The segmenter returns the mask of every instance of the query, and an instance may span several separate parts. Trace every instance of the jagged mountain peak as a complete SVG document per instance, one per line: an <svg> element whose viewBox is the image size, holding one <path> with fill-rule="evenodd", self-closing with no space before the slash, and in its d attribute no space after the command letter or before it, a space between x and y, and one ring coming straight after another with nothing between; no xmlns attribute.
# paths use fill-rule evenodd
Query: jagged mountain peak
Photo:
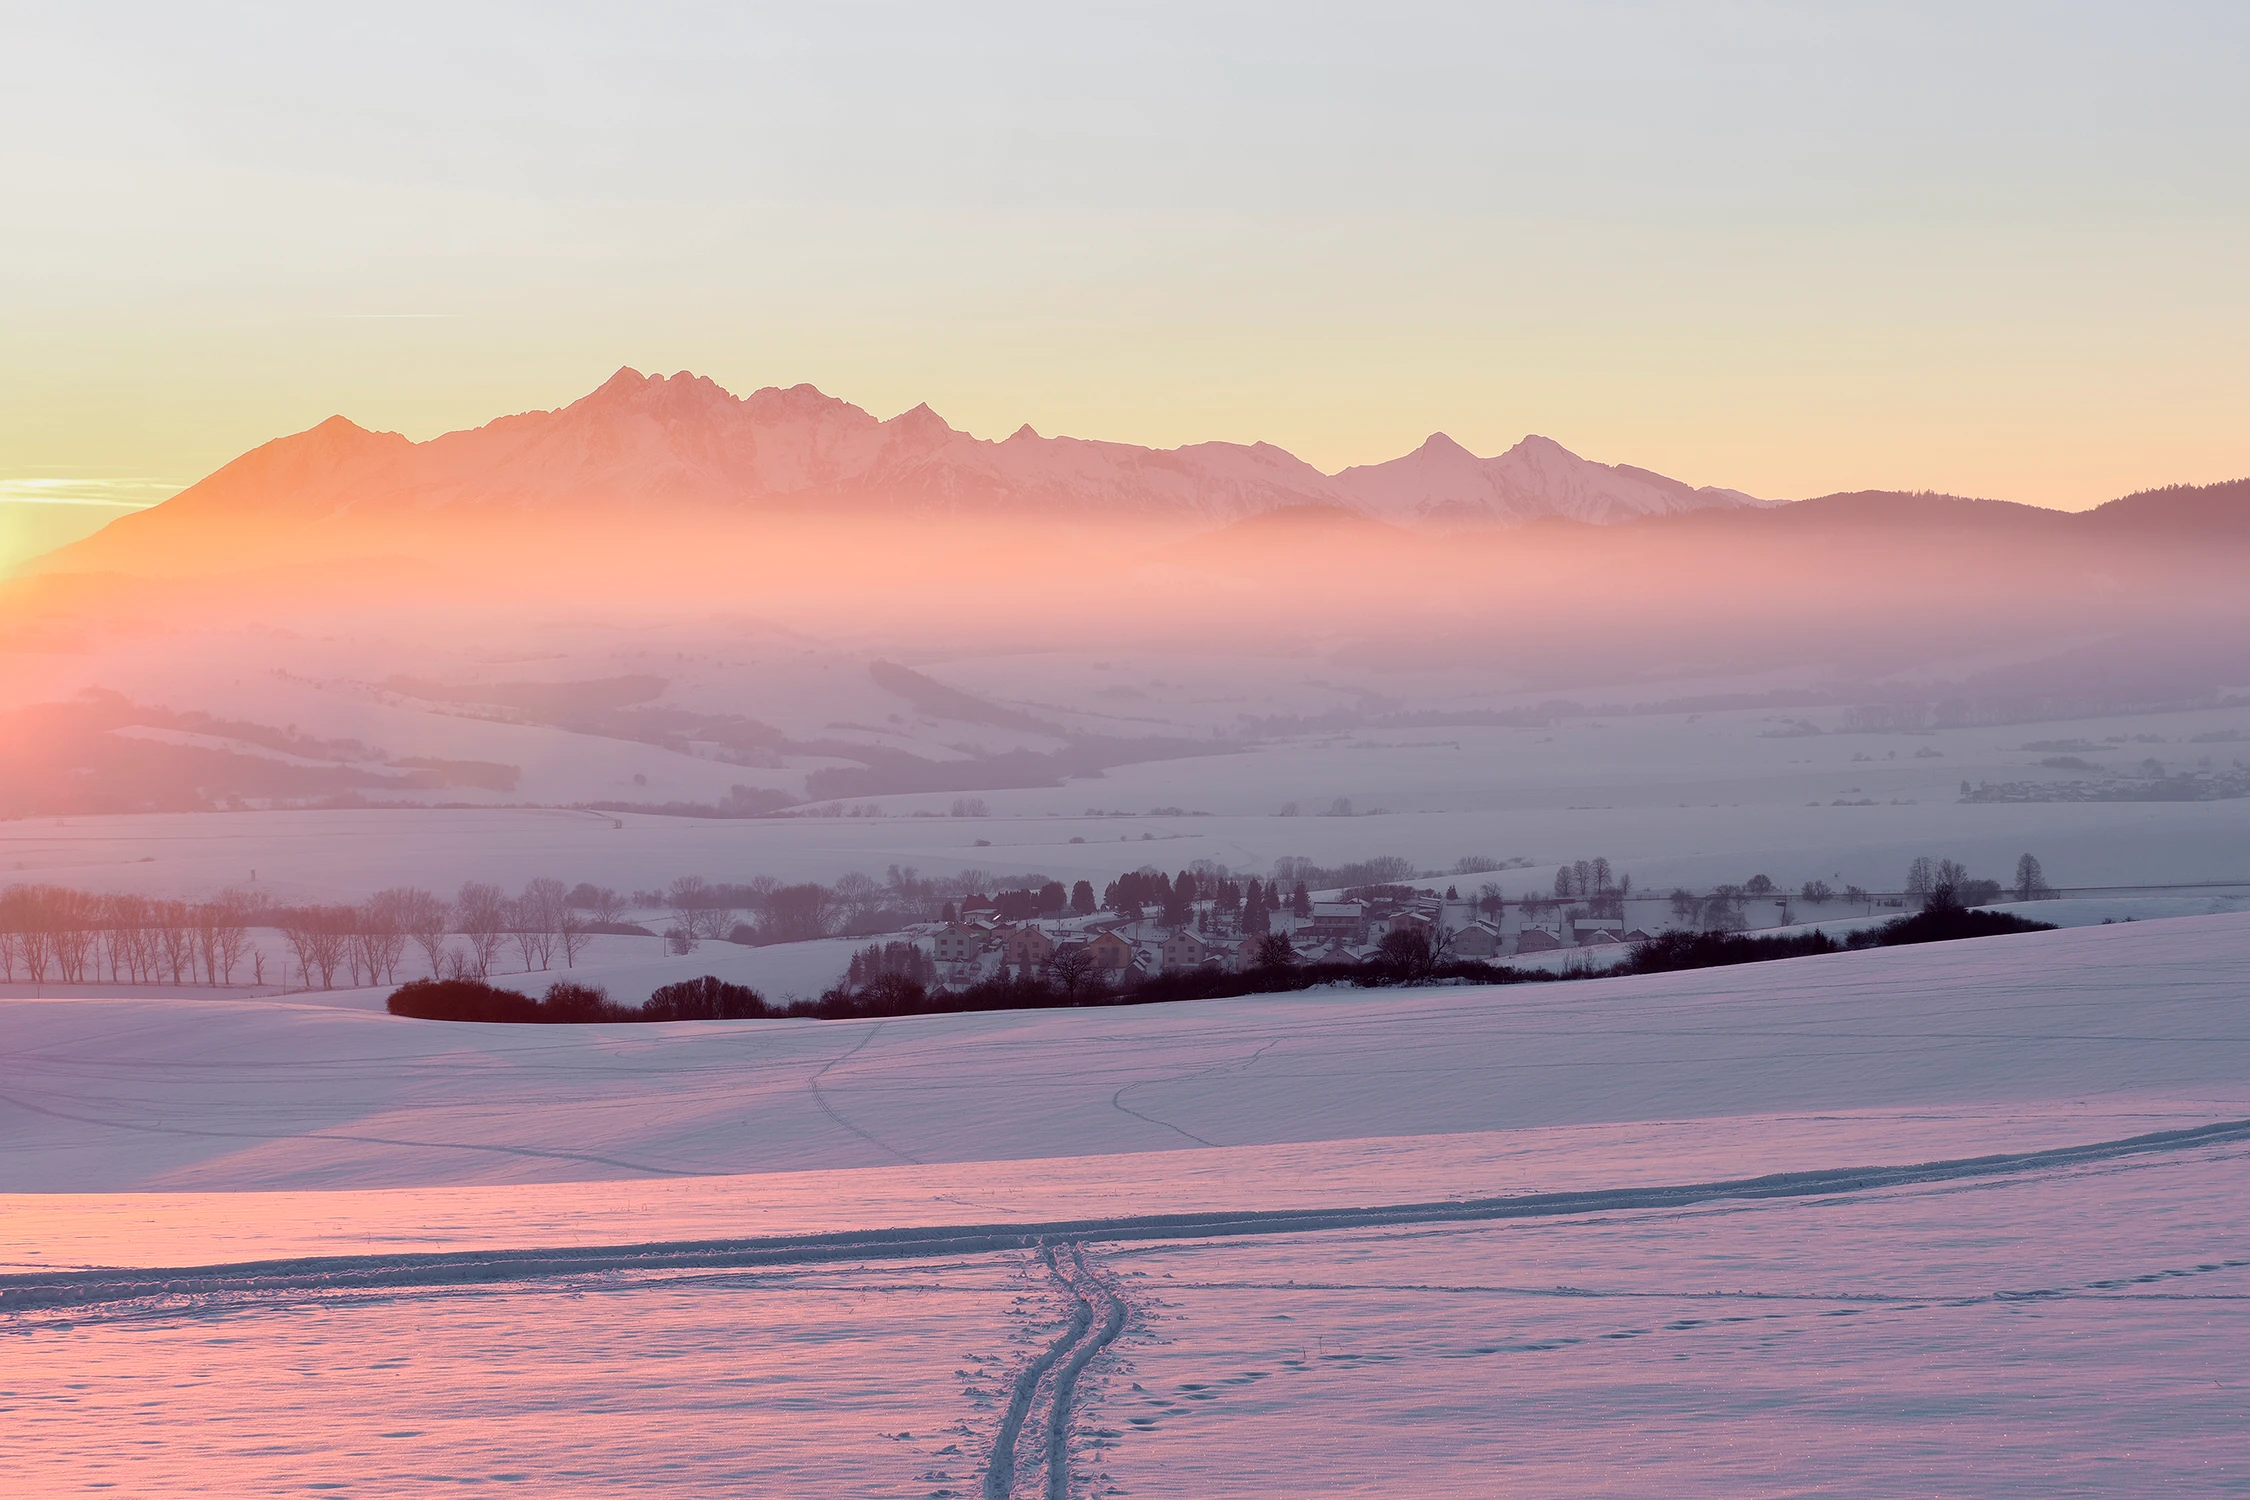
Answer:
<svg viewBox="0 0 2250 1500"><path fill-rule="evenodd" d="M888 420L885 425L898 430L932 433L942 435L956 432L943 418L924 402Z"/></svg>

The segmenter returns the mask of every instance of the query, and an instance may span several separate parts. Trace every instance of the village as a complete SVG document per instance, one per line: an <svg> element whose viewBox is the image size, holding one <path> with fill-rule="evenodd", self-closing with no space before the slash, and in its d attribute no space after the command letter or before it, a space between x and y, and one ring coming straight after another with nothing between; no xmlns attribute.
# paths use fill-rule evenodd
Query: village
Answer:
<svg viewBox="0 0 2250 1500"><path fill-rule="evenodd" d="M1489 960L1581 950L1615 949L1648 940L1669 924L1650 916L1635 926L1626 915L1627 904L1661 907L1663 902L1607 891L1582 899L1503 900L1492 890L1467 898L1451 885L1441 892L1410 885L1379 885L1330 893L1342 899L1317 900L1301 885L1285 896L1268 897L1253 880L1248 896L1230 880L1207 891L1186 871L1144 906L1140 891L1111 889L1102 907L1091 910L1091 887L1081 881L1072 904L1059 900L1060 887L967 898L957 911L949 904L942 919L906 934L930 955L938 987L957 988L1012 976L1081 975L1114 984L1170 973L1214 968L1233 973L1293 964L1344 965L1376 961L1392 933L1418 933L1435 960ZM1026 914L1024 897L1049 903ZM1155 885L1166 877L1144 874L1137 878Z"/></svg>

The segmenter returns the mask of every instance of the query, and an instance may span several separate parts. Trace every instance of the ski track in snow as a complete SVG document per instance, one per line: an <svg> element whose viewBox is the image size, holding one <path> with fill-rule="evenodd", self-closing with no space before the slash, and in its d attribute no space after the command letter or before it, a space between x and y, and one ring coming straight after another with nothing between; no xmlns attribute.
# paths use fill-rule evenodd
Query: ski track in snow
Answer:
<svg viewBox="0 0 2250 1500"><path fill-rule="evenodd" d="M1069 1500L1070 1486L1069 1444L1077 1379L1090 1362L1123 1335L1129 1306L1116 1288L1102 1281L1088 1266L1081 1246L1070 1247L1068 1266L1057 1266L1090 1319L1096 1302L1101 1303L1101 1319L1079 1343L1053 1378L1044 1450L1047 1500Z"/></svg>
<svg viewBox="0 0 2250 1500"><path fill-rule="evenodd" d="M654 1176L685 1177L700 1175L693 1169L667 1167L591 1153L505 1144L405 1139L320 1130L293 1131L291 1139L388 1146L427 1150L485 1153L529 1159L580 1162ZM157 1136L268 1142L278 1138L274 1132L234 1131L175 1125L150 1125L124 1120L83 1115L39 1104L14 1094L0 1093L0 1103L49 1118Z"/></svg>
<svg viewBox="0 0 2250 1500"><path fill-rule="evenodd" d="M1072 1298L1072 1310L1064 1331L1016 1374L1009 1401L993 1439L992 1448L982 1480L982 1493L986 1500L1008 1500L1015 1492L1021 1433L1051 1370L1086 1336L1091 1325L1092 1306L1060 1268L1052 1246L1042 1246L1041 1259L1053 1282Z"/></svg>
<svg viewBox="0 0 2250 1500"><path fill-rule="evenodd" d="M2029 1174L2250 1141L2250 1119L2065 1147L1895 1166L1863 1166L1770 1174L1764 1177L1648 1187L1611 1188L1382 1206L1149 1215L1045 1224L932 1226L753 1239L485 1252L323 1257L207 1267L0 1277L0 1311L83 1309L146 1299L327 1290L459 1286L631 1271L732 1268L984 1254L1048 1243L1200 1239L1405 1225L1564 1217L1618 1211L1683 1208L1718 1201L1849 1195L1916 1185Z"/></svg>
<svg viewBox="0 0 2250 1500"><path fill-rule="evenodd" d="M1071 1311L1064 1330L1016 1374L1009 1404L996 1431L981 1483L983 1500L1008 1500L1017 1493L1019 1476L1034 1466L1043 1476L1039 1484L1047 1500L1070 1500L1069 1440L1073 1424L1076 1381L1088 1364L1123 1335L1129 1308L1122 1294L1088 1267L1082 1245L1041 1245L1040 1258L1053 1285L1071 1300ZM1045 1411L1037 1444L1026 1445L1022 1437L1029 1418L1043 1403Z"/></svg>
<svg viewBox="0 0 2250 1500"><path fill-rule="evenodd" d="M850 1060L870 1044L886 1023L878 1021L847 1050L822 1065L808 1078L808 1088L815 1103L825 1116L841 1128L881 1150L911 1165L923 1165L922 1159L904 1152L875 1136L843 1117L823 1092L820 1081L830 1070Z"/></svg>
<svg viewBox="0 0 2250 1500"><path fill-rule="evenodd" d="M1209 1147L1219 1144L1169 1121L1155 1117L1125 1104L1122 1097L1132 1089L1163 1084L1172 1084L1248 1070L1284 1039L1276 1036L1259 1046L1247 1058L1235 1063L1223 1063L1159 1079L1143 1079L1120 1086L1111 1097L1111 1105L1124 1114L1175 1133L1198 1145Z"/></svg>
<svg viewBox="0 0 2250 1500"><path fill-rule="evenodd" d="M662 1186L538 1207L526 1196L291 1200L164 1251L153 1207L65 1206L0 1279L0 1334L22 1337L0 1404L52 1476L140 1478L137 1493L187 1493L200 1458L151 1439L203 1419L193 1383L213 1384L234 1457L278 1486L420 1493L446 1464L513 1482L544 1463L557 1493L598 1472L650 1493L904 1494L900 1442L921 1444L920 1496L1070 1500L1074 1432L1092 1490L1208 1499L1285 1492L1462 1493L1506 1465L1523 1494L1587 1494L1601 1464L1669 1463L1713 1493L1771 1492L1770 1464L1877 1482L1905 1455L1936 1455L1939 1492L2028 1494L2050 1438L2129 1456L2135 1480L2237 1482L2226 1449L2250 1256L2230 1209L2250 1147L2240 1079L2240 920L2161 932L2007 941L1936 959L1896 955L1563 991L1272 998L1155 1010L541 1037L198 1007L192 1052L139 1007L26 1006L0 1124L62 1174L127 1171L165 1135L554 1159L670 1179L801 1121L805 1155L874 1174L790 1191L882 1195L806 1211ZM465 1431L397 1463L372 1451L496 1376L491 1341L515 1351L506 1379L539 1383L505 1437ZM1041 1151L1084 1164L1072 1197L996 1178L989 1207L930 1164ZM550 1415L625 1387L645 1393L646 1448L615 1459ZM1291 1139L1362 1142L1345 1178L1292 1177ZM417 1356L429 1329L437 1384L400 1386L354 1344ZM1564 1144L1407 1136L1408 1129L1549 1125ZM1139 1144L1151 1133L1246 1156L1072 1154ZM729 1402L760 1436L729 1444L691 1424ZM609 1339L608 1366L568 1369L580 1341ZM1123 1432L1087 1431L1087 1407L1124 1407ZM67 1249L70 1211L111 1227ZM533 1111L567 1093L574 1112L535 1130ZM164 1208L176 1230L196 1230L192 1193ZM1898 1395L1952 1382L1953 1409ZM914 1419L867 1444L871 1411ZM117 1145L38 1120L115 1127ZM986 1343L1011 1315L1019 1334L1006 1356ZM1789 1459L1752 1432L1788 1428ZM2128 1378L2142 1403L2103 1403ZM670 1339L635 1343L652 1314ZM301 1401L284 1384L334 1379Z"/></svg>
<svg viewBox="0 0 2250 1500"><path fill-rule="evenodd" d="M726 1287L726 1269L850 1267L872 1261L917 1259L935 1291L976 1261L1030 1249L1068 1309L1063 1325L1014 1375L1007 1404L990 1426L977 1490L982 1500L1071 1500L1071 1450L1081 1374L1121 1339L1143 1305L1117 1273L1090 1264L1087 1244L1144 1242L1125 1257L1164 1256L1191 1268L1213 1251L1221 1264L1262 1243L1338 1265L1365 1257L1370 1247L1489 1232L1511 1219L1599 1229L1636 1220L1651 1230L1668 1218L1715 1220L1801 1203L1825 1214L1894 1189L1923 1189L1922 1198L2165 1168L2177 1162L2240 1163L2250 1159L2250 1119L2053 1149L1885 1167L1854 1167L1733 1181L1331 1210L1156 1216L1065 1225L912 1229L774 1240L440 1256L338 1257L170 1272L0 1279L0 1312L21 1331L118 1321L174 1323L234 1312L285 1312L468 1292L574 1298L599 1289ZM1443 1360L1552 1354L1769 1327L1786 1333L1804 1319L1881 1312L1897 1315L2104 1301L2216 1306L2250 1301L2242 1292L2196 1290L2196 1279L2250 1269L2250 1254L2137 1266L2130 1273L2029 1282L2011 1287L1775 1288L1511 1285L1443 1277L1425 1280L1194 1277L1136 1284L1172 1295L1315 1297L1338 1293L1517 1301L1618 1306L1623 1316L1568 1330L1479 1339L1422 1355ZM1403 1357L1379 1348L1326 1350L1239 1373L1180 1381L1173 1397L1135 1391L1152 1411L1126 1418L1128 1429L1150 1436L1274 1371L1297 1379L1317 1370L1374 1369ZM850 1276L837 1292L913 1289ZM1134 1462L1159 1461L1135 1448ZM925 1478L951 1478L933 1465Z"/></svg>

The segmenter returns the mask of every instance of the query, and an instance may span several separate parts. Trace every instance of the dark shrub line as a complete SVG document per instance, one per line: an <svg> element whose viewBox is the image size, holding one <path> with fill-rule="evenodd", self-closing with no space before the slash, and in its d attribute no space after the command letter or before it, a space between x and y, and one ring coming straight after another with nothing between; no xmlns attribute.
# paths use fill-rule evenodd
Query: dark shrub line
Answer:
<svg viewBox="0 0 2250 1500"><path fill-rule="evenodd" d="M1818 930L1787 935L1753 936L1722 933L1669 932L1635 947L1626 971L1649 973L1757 962L1853 950L2050 930L2054 926L2006 913L1964 907L1948 899L1934 898L1924 910L1874 927L1855 930L1839 941Z"/></svg>
<svg viewBox="0 0 2250 1500"><path fill-rule="evenodd" d="M419 1019L558 1024L781 1018L847 1019L1052 1008L1112 1007L1299 991L1336 982L1366 987L1448 980L1488 985L1600 977L1604 971L1557 972L1457 961L1407 975L1375 964L1321 964L1255 969L1240 973L1198 969L1150 976L1120 990L1083 990L1072 996L1039 977L1000 977L958 990L927 991L919 983L887 984L856 989L841 984L817 999L774 1006L755 990L710 976L660 987L640 1006L619 1005L598 988L560 981L539 999L470 979L409 981L389 998L390 1013ZM1935 901L1927 910L1836 940L1819 931L1762 937L1717 933L1671 933L1636 946L1624 972L1653 973L1777 960L1859 949L2052 930L2052 924Z"/></svg>

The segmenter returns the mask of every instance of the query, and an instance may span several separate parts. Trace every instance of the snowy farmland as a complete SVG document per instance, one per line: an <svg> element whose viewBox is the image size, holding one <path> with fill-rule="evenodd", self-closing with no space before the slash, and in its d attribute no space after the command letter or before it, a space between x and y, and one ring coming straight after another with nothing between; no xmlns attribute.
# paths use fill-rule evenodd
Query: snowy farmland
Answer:
<svg viewBox="0 0 2250 1500"><path fill-rule="evenodd" d="M1300 994L1126 1009L911 1018L523 1029L399 1021L366 997L7 999L0 1125L0 1389L8 1464L35 1492L416 1494L449 1483L517 1484L542 1494L1797 1494L1821 1482L1863 1494L2241 1494L2250 1481L2239 1439L2250 1259L2239 1211L2250 1175L2250 916L2221 914L1567 986Z"/></svg>

